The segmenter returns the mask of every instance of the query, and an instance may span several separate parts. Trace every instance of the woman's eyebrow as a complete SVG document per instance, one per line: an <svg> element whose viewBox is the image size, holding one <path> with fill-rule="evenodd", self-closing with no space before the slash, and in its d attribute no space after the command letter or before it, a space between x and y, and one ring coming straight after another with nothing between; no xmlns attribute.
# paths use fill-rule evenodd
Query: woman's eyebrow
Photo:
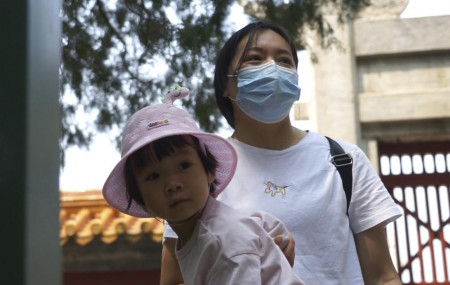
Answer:
<svg viewBox="0 0 450 285"><path fill-rule="evenodd" d="M252 51L263 52L264 50L265 49L256 46L253 46L249 47L248 51Z"/></svg>
<svg viewBox="0 0 450 285"><path fill-rule="evenodd" d="M280 48L276 50L276 54L279 54L292 56L291 51L287 49L281 48ZM257 46L253 46L249 47L248 51L265 52L265 49Z"/></svg>
<svg viewBox="0 0 450 285"><path fill-rule="evenodd" d="M276 51L277 55L287 55L291 57L292 57L292 55L291 51L283 48L279 49Z"/></svg>

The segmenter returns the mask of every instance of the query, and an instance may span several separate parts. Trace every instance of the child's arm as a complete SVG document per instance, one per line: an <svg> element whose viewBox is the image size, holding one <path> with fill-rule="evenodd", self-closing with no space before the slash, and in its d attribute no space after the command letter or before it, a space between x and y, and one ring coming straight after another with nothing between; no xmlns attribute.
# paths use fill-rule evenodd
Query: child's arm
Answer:
<svg viewBox="0 0 450 285"><path fill-rule="evenodd" d="M278 245L289 262L292 267L294 263L295 253L295 241L287 230L284 224L278 219L272 215L266 212L262 211L257 211L250 216L257 220L266 231L273 239L276 244Z"/></svg>
<svg viewBox="0 0 450 285"><path fill-rule="evenodd" d="M215 262L221 265L215 266L206 281L206 284L219 284L223 285L246 284L263 284L261 278L261 266L260 257L256 254L240 254L225 260L219 260Z"/></svg>
<svg viewBox="0 0 450 285"><path fill-rule="evenodd" d="M272 215L266 212L262 211L258 211L251 214L251 217L257 220L258 222L266 231L273 239L278 236L282 236L282 241L279 245L280 248L283 249L287 246L290 236L284 224L280 220L276 218Z"/></svg>
<svg viewBox="0 0 450 285"><path fill-rule="evenodd" d="M172 238L166 238L163 244L162 256L161 267L161 272L160 285L175 285L184 284L184 283L178 263L178 262L175 256L175 247L176 239Z"/></svg>

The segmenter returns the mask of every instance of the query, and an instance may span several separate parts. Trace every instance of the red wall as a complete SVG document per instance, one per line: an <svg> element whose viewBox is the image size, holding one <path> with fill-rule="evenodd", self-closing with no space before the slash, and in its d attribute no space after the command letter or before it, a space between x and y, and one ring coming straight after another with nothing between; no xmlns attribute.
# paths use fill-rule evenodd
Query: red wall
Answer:
<svg viewBox="0 0 450 285"><path fill-rule="evenodd" d="M158 285L160 277L160 270L131 270L127 271L106 271L84 272L64 272L63 283L65 285L116 285Z"/></svg>

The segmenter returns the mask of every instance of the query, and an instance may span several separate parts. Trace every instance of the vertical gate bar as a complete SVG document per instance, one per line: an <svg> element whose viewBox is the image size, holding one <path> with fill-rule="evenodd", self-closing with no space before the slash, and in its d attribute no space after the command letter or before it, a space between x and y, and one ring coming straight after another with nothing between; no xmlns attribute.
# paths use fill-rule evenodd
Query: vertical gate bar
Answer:
<svg viewBox="0 0 450 285"><path fill-rule="evenodd" d="M398 271L398 273L400 276L401 279L401 273L403 273L404 267L403 269L400 263L400 251L399 244L398 227L398 223L396 220L394 223L395 236L396 246L396 260Z"/></svg>
<svg viewBox="0 0 450 285"><path fill-rule="evenodd" d="M405 225L406 243L406 248L408 259L408 263L407 263L410 270L409 269L410 280L413 280L412 271L412 265L411 254L412 256L410 245L409 229L408 222L408 215L407 217L406 212L405 210L405 215L404 217L405 221ZM403 194L403 199L405 203L405 209L406 207L406 189L402 188L401 187Z"/></svg>
<svg viewBox="0 0 450 285"><path fill-rule="evenodd" d="M437 275L436 270L436 265L434 251L434 247L433 243L434 239L434 233L431 227L431 221L430 204L428 196L428 190L430 186L426 186L425 189L425 199L427 207L426 206L428 218L429 236L429 241L430 253L432 261L432 266L433 282L437 281L436 280Z"/></svg>
<svg viewBox="0 0 450 285"><path fill-rule="evenodd" d="M444 228L445 224L443 220L441 209L441 205L440 194L439 196L440 189L438 188L436 189L437 193L437 201L438 207L439 227L439 233L438 235L441 242L442 251L443 265L445 280L449 281L447 269L447 264L445 251L446 245L444 237ZM448 186L447 188L446 186L447 190L448 192Z"/></svg>
<svg viewBox="0 0 450 285"><path fill-rule="evenodd" d="M447 275L445 255L445 245L443 237L443 230L444 226L443 225L441 208L440 195L440 191L439 186L441 185L435 185L436 197L437 208L438 216L439 226L436 232L437 234L436 239L438 239L441 243L441 249L443 262L444 276L445 280L448 280ZM433 152L432 154L434 166L434 170L437 174L436 152ZM437 270L437 265L436 268L436 274L438 269Z"/></svg>
<svg viewBox="0 0 450 285"><path fill-rule="evenodd" d="M423 282L425 277L423 254L423 246L421 237L420 232L420 225L418 221L417 221L416 225L418 240L418 253L420 264L420 266L421 278ZM415 209L416 209L418 220L419 218L419 210L417 200L417 195L416 190L417 192L417 187L415 187L413 192L414 196Z"/></svg>
<svg viewBox="0 0 450 285"><path fill-rule="evenodd" d="M449 280L448 272L446 271L448 270L446 256L445 248L446 250L445 244L444 235L443 231L440 231L439 236L440 241L441 239L442 251L443 264L444 276L444 280L448 282Z"/></svg>
<svg viewBox="0 0 450 285"><path fill-rule="evenodd" d="M444 237L444 229L445 225L443 225L442 230L442 238L444 239L443 243L444 251L444 260L445 268L444 268L446 275L446 281L449 282L450 282L450 277L448 274L448 272L450 268L450 264L447 264L447 256L449 255L447 251L445 249L447 246L447 242ZM444 155L444 157L445 169L448 171L446 172L450 172L450 150L448 153ZM447 188L447 205L450 205L450 183L444 186Z"/></svg>

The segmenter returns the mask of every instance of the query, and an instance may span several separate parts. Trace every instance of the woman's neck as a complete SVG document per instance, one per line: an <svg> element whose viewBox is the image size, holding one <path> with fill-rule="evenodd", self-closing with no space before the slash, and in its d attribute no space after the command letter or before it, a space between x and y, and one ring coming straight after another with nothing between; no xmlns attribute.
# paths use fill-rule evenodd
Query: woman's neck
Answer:
<svg viewBox="0 0 450 285"><path fill-rule="evenodd" d="M250 145L261 148L275 150L280 150L285 149L298 143L307 133L292 126L288 117L281 122L273 124L264 124L253 120L242 123L236 122L236 127L232 137L237 140Z"/></svg>

